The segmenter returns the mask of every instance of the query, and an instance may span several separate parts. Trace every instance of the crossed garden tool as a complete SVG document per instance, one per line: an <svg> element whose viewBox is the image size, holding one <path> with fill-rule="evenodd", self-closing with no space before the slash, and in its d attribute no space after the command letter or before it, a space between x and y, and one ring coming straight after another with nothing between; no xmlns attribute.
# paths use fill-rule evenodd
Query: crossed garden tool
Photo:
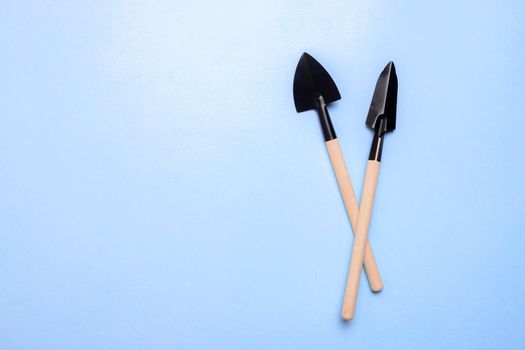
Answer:
<svg viewBox="0 0 525 350"><path fill-rule="evenodd" d="M354 318L359 283L363 263L365 268L370 288L374 293L382 290L383 284L368 238L368 229L370 223L381 161L384 134L394 130L396 125L396 112L398 83L394 64L390 61L380 75L377 81L366 121L366 125L374 131L372 144L367 164L361 200L359 207L348 173L339 143L327 109L327 105L342 98L333 80L325 69L310 54L304 53L300 59L295 72L293 90L295 105L297 112L301 112L313 109L317 110L327 149L342 197L354 234L353 246L342 310L342 316L346 321Z"/></svg>

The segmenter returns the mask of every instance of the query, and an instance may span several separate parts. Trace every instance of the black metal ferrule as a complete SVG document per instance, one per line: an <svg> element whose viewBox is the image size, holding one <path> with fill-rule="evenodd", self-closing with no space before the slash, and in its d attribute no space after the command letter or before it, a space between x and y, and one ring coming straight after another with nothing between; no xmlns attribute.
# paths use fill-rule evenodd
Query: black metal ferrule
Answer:
<svg viewBox="0 0 525 350"><path fill-rule="evenodd" d="M325 141L329 141L337 138L336 134L331 121L328 111L326 107L326 103L321 95L316 97L316 101L317 109Z"/></svg>
<svg viewBox="0 0 525 350"><path fill-rule="evenodd" d="M381 161L382 150L383 144L383 137L378 135L379 134L375 133L373 139L371 147L369 156L369 160Z"/></svg>
<svg viewBox="0 0 525 350"><path fill-rule="evenodd" d="M369 156L369 160L375 160L380 162L382 153L383 141L383 137L386 130L386 120L383 116L376 121L374 128L374 135Z"/></svg>

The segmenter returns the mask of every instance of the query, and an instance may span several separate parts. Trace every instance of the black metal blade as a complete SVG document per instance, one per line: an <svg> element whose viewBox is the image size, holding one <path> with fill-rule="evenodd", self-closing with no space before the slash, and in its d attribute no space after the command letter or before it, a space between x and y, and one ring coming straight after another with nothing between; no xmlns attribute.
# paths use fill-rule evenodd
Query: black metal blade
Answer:
<svg viewBox="0 0 525 350"><path fill-rule="evenodd" d="M370 107L366 121L367 125L381 135L394 130L396 126L397 93L398 89L398 81L394 64L393 62L389 62L380 75L377 81ZM379 128L382 130L375 130Z"/></svg>
<svg viewBox="0 0 525 350"><path fill-rule="evenodd" d="M294 101L297 112L302 112L308 110L317 108L316 99L321 95L326 104L339 100L341 97L336 85L326 70L322 67L320 63L307 53L303 53L296 68L293 87Z"/></svg>

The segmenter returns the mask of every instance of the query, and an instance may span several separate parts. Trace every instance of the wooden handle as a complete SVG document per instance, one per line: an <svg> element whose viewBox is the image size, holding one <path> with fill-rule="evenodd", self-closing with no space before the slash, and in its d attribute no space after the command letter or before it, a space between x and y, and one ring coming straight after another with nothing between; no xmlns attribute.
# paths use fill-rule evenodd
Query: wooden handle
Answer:
<svg viewBox="0 0 525 350"><path fill-rule="evenodd" d="M380 162L373 160L369 160L367 164L363 190L361 200L361 206L359 211L357 228L355 235L348 277L343 303L342 316L344 320L351 320L354 316L362 265L365 253L365 249L368 238L368 229L371 217L376 188L380 167Z"/></svg>
<svg viewBox="0 0 525 350"><path fill-rule="evenodd" d="M326 142L326 145L339 188L345 205L346 211L351 223L352 228L354 233L357 232L358 214L359 210L356 196L350 180L338 139L334 139ZM369 242L367 240L364 255L364 264L370 287L373 292L378 292L382 290L383 285L379 271Z"/></svg>

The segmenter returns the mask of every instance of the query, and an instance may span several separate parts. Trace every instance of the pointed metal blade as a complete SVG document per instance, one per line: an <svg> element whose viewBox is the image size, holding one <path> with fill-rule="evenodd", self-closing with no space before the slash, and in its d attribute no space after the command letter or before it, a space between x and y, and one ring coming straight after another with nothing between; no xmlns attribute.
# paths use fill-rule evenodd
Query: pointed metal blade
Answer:
<svg viewBox="0 0 525 350"><path fill-rule="evenodd" d="M320 63L311 56L305 52L301 57L298 63L295 73L293 86L293 90L295 105L297 112L301 112L316 108L316 98L321 94L326 104L339 100L341 97L336 85L326 70L322 67Z"/></svg>
<svg viewBox="0 0 525 350"><path fill-rule="evenodd" d="M375 129L378 120L384 118L387 123L381 123L383 130L379 131L382 133L393 131L396 126L397 93L398 89L398 81L394 64L393 62L389 62L380 75L377 81L370 107L366 121L367 126L373 129Z"/></svg>

